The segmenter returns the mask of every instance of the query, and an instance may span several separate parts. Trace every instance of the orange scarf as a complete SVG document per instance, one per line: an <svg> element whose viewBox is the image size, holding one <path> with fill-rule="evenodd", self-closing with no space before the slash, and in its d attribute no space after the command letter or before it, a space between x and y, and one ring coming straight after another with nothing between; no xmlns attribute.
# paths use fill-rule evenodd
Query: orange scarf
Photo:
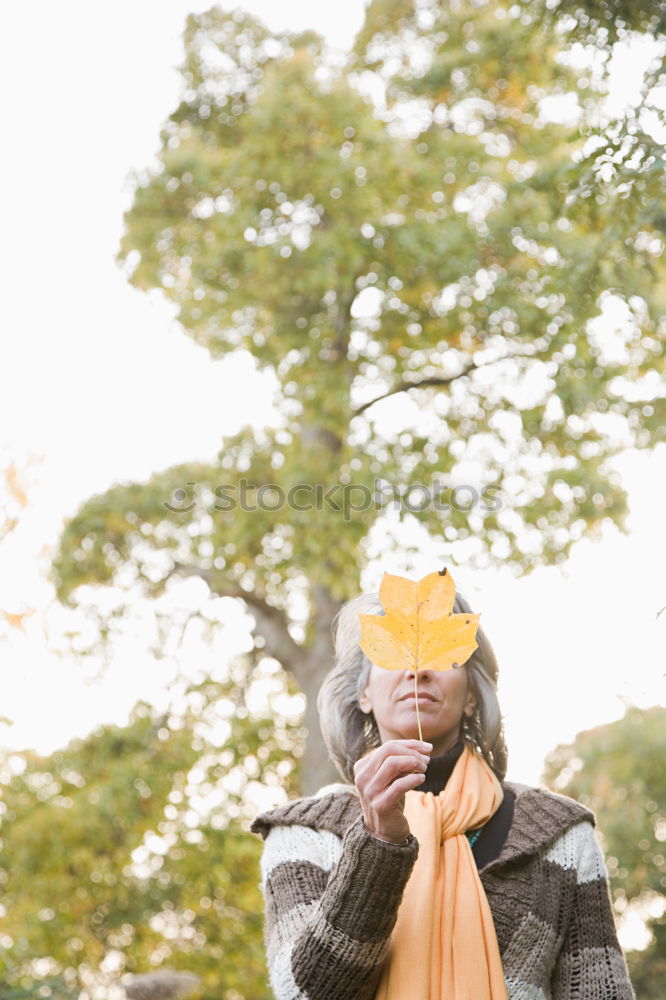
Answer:
<svg viewBox="0 0 666 1000"><path fill-rule="evenodd" d="M493 919L465 830L479 828L495 813L502 801L504 793L500 783L482 756L466 745L445 787L438 795L413 789L406 792L404 814L419 843L419 853L404 891L390 943L389 953L374 1000L507 1000L507 992Z"/></svg>

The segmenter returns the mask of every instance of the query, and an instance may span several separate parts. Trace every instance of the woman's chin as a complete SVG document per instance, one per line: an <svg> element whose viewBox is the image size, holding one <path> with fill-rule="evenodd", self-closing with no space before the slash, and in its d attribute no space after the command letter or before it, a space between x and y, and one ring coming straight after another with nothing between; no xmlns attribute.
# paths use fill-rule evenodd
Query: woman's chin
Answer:
<svg viewBox="0 0 666 1000"><path fill-rule="evenodd" d="M460 728L446 717L442 717L433 713L423 713L419 707L419 720L414 712L407 721L402 715L391 728L402 734L400 738L407 740L414 739L429 742L440 745L444 742L449 743L452 747L460 738Z"/></svg>
<svg viewBox="0 0 666 1000"><path fill-rule="evenodd" d="M437 732L446 727L446 720L441 718L439 705L431 701L418 704L418 717L414 700L407 702L403 702L404 707L399 711L400 728L414 728L418 740L419 722L422 733L427 725L429 732ZM424 739L431 739L424 735Z"/></svg>
<svg viewBox="0 0 666 1000"><path fill-rule="evenodd" d="M413 724L404 724L396 726L396 730L401 734L400 738L406 740L421 740L432 743L438 739L439 733L439 728L433 725L431 721L421 718L421 732L415 720Z"/></svg>

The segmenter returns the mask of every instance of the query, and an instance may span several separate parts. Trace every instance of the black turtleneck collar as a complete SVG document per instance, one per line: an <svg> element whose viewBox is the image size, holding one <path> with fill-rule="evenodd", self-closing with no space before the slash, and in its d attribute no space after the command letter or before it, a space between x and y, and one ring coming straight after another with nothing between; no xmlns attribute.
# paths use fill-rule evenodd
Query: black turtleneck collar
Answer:
<svg viewBox="0 0 666 1000"><path fill-rule="evenodd" d="M506 839L513 817L515 794L503 784L504 797L499 807L483 827L479 836L472 848L472 853L479 869L483 867L498 857ZM415 787L417 791L432 792L435 796L445 787L456 764L464 749L464 743L461 739L448 751L438 756L431 756L425 775L425 780Z"/></svg>
<svg viewBox="0 0 666 1000"><path fill-rule="evenodd" d="M438 756L431 756L425 774L425 780L416 787L418 791L429 791L436 795L445 787L456 764L464 749L464 742L460 739L450 750Z"/></svg>

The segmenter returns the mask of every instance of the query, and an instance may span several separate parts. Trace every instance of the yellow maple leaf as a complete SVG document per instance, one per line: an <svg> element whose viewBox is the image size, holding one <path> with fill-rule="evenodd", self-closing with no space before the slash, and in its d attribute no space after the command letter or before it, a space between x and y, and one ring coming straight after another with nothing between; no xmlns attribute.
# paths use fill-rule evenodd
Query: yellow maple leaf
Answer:
<svg viewBox="0 0 666 1000"><path fill-rule="evenodd" d="M361 625L361 648L375 665L389 670L447 670L466 661L478 646L475 636L480 614L452 613L455 596L455 584L449 572L445 570L425 575L419 582L385 572L380 587L379 596L386 615L359 614Z"/></svg>
<svg viewBox="0 0 666 1000"><path fill-rule="evenodd" d="M419 670L430 669L440 671L452 669L455 664L462 665L478 646L475 636L481 614L465 613L452 613L455 597L455 583L445 567L416 581L385 572L380 585L379 596L385 615L359 614L361 629L360 647L373 664L384 669L395 670L409 669L415 671L415 690ZM421 728L416 697L415 702L420 734Z"/></svg>

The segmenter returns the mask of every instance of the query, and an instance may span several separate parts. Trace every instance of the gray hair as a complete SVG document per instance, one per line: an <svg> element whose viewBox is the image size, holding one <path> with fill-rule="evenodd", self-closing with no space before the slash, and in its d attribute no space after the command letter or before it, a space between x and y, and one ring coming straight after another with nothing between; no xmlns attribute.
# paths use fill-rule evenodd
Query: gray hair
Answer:
<svg viewBox="0 0 666 1000"><path fill-rule="evenodd" d="M330 758L341 775L351 784L355 781L354 764L363 755L382 743L374 714L362 712L359 699L368 681L372 663L360 647L361 631L358 613L385 614L378 593L372 592L361 595L344 603L332 620L331 629L335 651L335 662L322 683L317 696L317 705L321 730ZM503 722L497 695L498 664L490 643L479 623L476 633L477 648L464 665L476 705L472 718L463 717L462 737L467 744L479 750L499 780L504 780L507 768L507 751L503 730ZM458 591L452 608L455 613L469 613L473 610Z"/></svg>

